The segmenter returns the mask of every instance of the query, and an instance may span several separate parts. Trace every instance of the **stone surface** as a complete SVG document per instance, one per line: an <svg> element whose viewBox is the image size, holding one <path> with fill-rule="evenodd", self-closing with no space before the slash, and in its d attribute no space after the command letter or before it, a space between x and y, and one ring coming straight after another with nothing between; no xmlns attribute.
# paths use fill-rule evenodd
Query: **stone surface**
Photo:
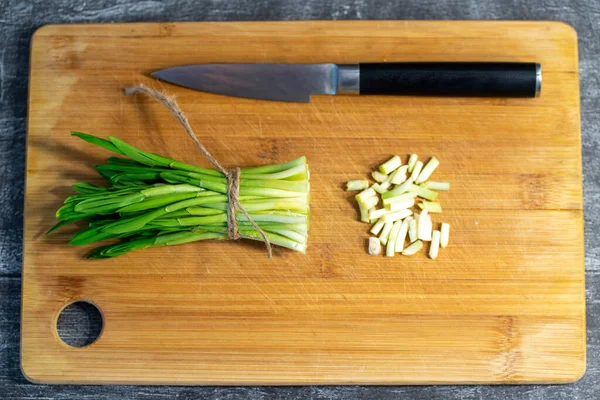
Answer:
<svg viewBox="0 0 600 400"><path fill-rule="evenodd" d="M457 398L466 399L597 399L600 387L600 235L594 234L600 230L600 140L600 74L598 64L600 53L600 5L597 0L446 0L412 0L399 2L387 0L259 0L208 0L200 2L192 0L101 0L90 2L70 0L1 0L0 5L0 398L15 399L69 398L88 399L140 398L171 399L310 399L394 399L398 398L427 399ZM21 252L25 135L29 46L32 33L40 26L53 23L129 22L144 21L309 20L308 19L453 19L560 20L571 24L579 33L583 167L584 173L588 357L586 376L575 384L558 386L435 386L413 387L348 386L270 387L67 386L32 385L25 380L19 369L19 340Z"/></svg>

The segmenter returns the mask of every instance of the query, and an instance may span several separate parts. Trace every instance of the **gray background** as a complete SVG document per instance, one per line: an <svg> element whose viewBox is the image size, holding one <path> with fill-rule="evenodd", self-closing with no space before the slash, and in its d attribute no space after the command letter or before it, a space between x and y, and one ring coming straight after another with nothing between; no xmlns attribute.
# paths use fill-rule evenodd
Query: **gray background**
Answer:
<svg viewBox="0 0 600 400"><path fill-rule="evenodd" d="M183 0L116 0L80 1L68 0L46 1L0 0L0 298L0 398L14 399L81 398L108 399L118 398L201 399L230 399L239 398L262 399L292 399L296 398L325 399L397 398L428 399L454 398L473 399L485 397L499 399L598 399L600 388L600 239L596 232L600 231L600 162L598 158L600 142L600 102L598 98L600 78L600 2L596 0L533 0L529 1L507 0L418 0L404 1L382 0L329 1L309 0L215 0L205 1ZM561 20L573 25L579 34L583 168L584 172L587 320L587 372L584 378L572 385L554 386L443 386L413 387L235 387L59 386L30 385L23 377L19 368L19 324L20 312L23 191L29 45L32 33L40 26L53 23L78 23L156 21L301 20L315 19L497 19L520 20Z"/></svg>

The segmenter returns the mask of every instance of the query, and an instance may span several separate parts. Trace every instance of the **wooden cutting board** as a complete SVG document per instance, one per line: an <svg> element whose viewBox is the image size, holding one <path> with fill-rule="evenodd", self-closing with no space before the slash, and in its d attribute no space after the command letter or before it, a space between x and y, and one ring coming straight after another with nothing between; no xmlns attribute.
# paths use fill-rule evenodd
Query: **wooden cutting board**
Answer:
<svg viewBox="0 0 600 400"><path fill-rule="evenodd" d="M70 383L205 384L381 384L573 382L585 371L585 318L583 224L577 34L566 24L551 22L523 22L321 21L317 22L186 23L45 26L35 33L32 44L28 128L22 312L22 369L33 382ZM88 261L81 258L90 249L68 246L70 229L47 238L42 233L55 223L54 214L75 181L98 179L90 167L110 155L68 135L69 130L117 136L138 147L202 166L209 166L166 110L148 98L123 96L122 87L142 82L174 93L208 150L226 166L248 166L284 162L306 154L311 168L311 228L307 255L278 248L270 261L260 243L209 242L146 250L109 260ZM149 79L149 71L183 64L220 62L347 63L388 61L539 61L544 69L542 97L535 99L495 99L315 96L310 104L280 103L232 98L188 90ZM343 191L345 180L363 178L392 154L414 153L442 160L435 179L452 182L452 190L439 196L445 212L434 220L452 223L451 243L434 262L421 253L411 257L373 257L366 254L367 226L358 222L352 195ZM56 321L61 308L81 298L95 303L103 314L105 328L97 341L84 348L68 347L57 336Z"/></svg>

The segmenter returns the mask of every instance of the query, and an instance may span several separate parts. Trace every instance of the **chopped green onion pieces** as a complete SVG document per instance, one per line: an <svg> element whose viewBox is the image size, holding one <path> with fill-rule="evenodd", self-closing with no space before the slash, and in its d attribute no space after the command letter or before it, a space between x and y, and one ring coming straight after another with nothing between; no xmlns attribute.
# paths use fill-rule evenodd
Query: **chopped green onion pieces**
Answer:
<svg viewBox="0 0 600 400"><path fill-rule="evenodd" d="M441 225L441 232L440 245L443 249L444 248L448 245L449 239L450 225L447 223L443 222Z"/></svg>
<svg viewBox="0 0 600 400"><path fill-rule="evenodd" d="M373 197L367 198L367 199L363 201L359 201L359 205L363 205L366 209L371 209L375 207L376 207L379 202L379 197L375 196Z"/></svg>
<svg viewBox="0 0 600 400"><path fill-rule="evenodd" d="M363 190L368 188L369 186L369 181L367 180L352 180L347 182L346 186L346 190L349 191Z"/></svg>
<svg viewBox="0 0 600 400"><path fill-rule="evenodd" d="M439 230L434 230L432 234L432 238L429 251L429 256L432 260L433 259L437 258L439 250L440 240L441 235Z"/></svg>
<svg viewBox="0 0 600 400"><path fill-rule="evenodd" d="M391 211L390 210L386 208L381 208L383 209L373 209L369 211L369 219L372 220L376 220L383 217L385 215L391 213Z"/></svg>
<svg viewBox="0 0 600 400"><path fill-rule="evenodd" d="M368 251L370 255L377 255L381 254L382 250L382 248L381 243L379 239L375 237L370 237L369 240L369 244Z"/></svg>
<svg viewBox="0 0 600 400"><path fill-rule="evenodd" d="M423 212L419 216L417 226L418 224L418 231L417 235L419 240L429 241L431 240L432 228L432 222L427 210L423 210Z"/></svg>
<svg viewBox="0 0 600 400"><path fill-rule="evenodd" d="M395 221L403 219L412 214L412 211L408 209L398 211L394 212L390 212L386 214L381 217L384 222L395 222Z"/></svg>
<svg viewBox="0 0 600 400"><path fill-rule="evenodd" d="M413 199L409 199L401 202L397 202L386 206L391 211L398 211L402 210L407 209L414 206L415 202L414 197Z"/></svg>
<svg viewBox="0 0 600 400"><path fill-rule="evenodd" d="M423 248L423 244L421 240L417 240L402 251L402 255L404 255L408 256L413 255Z"/></svg>
<svg viewBox="0 0 600 400"><path fill-rule="evenodd" d="M372 188L368 188L356 195L356 197L357 201L362 202L363 202L368 198L377 196L377 195L376 191Z"/></svg>
<svg viewBox="0 0 600 400"><path fill-rule="evenodd" d="M450 226L442 222L440 230L434 230L431 213L442 213L441 202L436 201L438 194L435 190L448 191L451 183L427 181L441 162L434 156L425 165L416 154L410 154L407 165L403 165L399 156L395 156L379 166L379 170L373 171L371 176L377 182L367 189L368 181L349 181L347 187L359 187L363 190L355 196L361 212L361 221L373 223L369 233L379 236L369 238L369 254L381 254L381 244L386 246L386 256L393 257L395 253L400 252L405 255L411 255L422 249L424 241L431 241L429 249L429 257L435 259L438 255L439 249L447 246ZM214 183L203 187L208 194L201 193L197 196L216 195L222 192L222 188L214 184L224 185L226 182L217 181L215 176L203 178ZM61 214L69 215L73 211L73 207L67 204ZM82 187L82 192L97 193L99 189ZM291 207L301 207L297 200L293 198L289 200ZM116 203L129 201L127 197L112 200ZM302 191L303 187L295 188L281 187L281 189ZM384 207L376 208L381 197ZM408 236L411 245L405 248L405 243ZM227 209L219 208L223 214ZM217 214L214 218L224 218ZM361 182L353 185L349 182ZM252 199L248 199L241 203L246 203ZM89 206L95 207L92 201ZM280 232L287 232L283 228ZM250 196L254 193L246 193ZM190 201L196 201L193 197ZM417 202L417 198L423 199Z"/></svg>
<svg viewBox="0 0 600 400"><path fill-rule="evenodd" d="M382 231L379 237L380 242L384 245L386 244L391 230L393 225L393 222L386 222Z"/></svg>
<svg viewBox="0 0 600 400"><path fill-rule="evenodd" d="M380 219L374 224L370 231L373 235L379 235L385 224L385 222Z"/></svg>
<svg viewBox="0 0 600 400"><path fill-rule="evenodd" d="M390 181L392 184L397 185L403 183L407 178L407 172L408 166L404 165L402 166L392 173Z"/></svg>
<svg viewBox="0 0 600 400"><path fill-rule="evenodd" d="M410 178L411 181L415 182L420 174L423 167L423 163L419 160L420 161L417 161L412 171Z"/></svg>
<svg viewBox="0 0 600 400"><path fill-rule="evenodd" d="M446 182L427 181L420 184L421 187L428 189L442 191L446 191L450 190L450 183Z"/></svg>
<svg viewBox="0 0 600 400"><path fill-rule="evenodd" d="M416 241L418 239L417 230L418 227L416 218L409 221L409 229L408 233L409 237L409 241L412 243Z"/></svg>
<svg viewBox="0 0 600 400"><path fill-rule="evenodd" d="M417 191L416 192L418 197L420 197L430 201L435 201L438 195L438 193L420 186L416 185L412 185L411 190Z"/></svg>
<svg viewBox="0 0 600 400"><path fill-rule="evenodd" d="M391 257L395 255L396 242L402 223L402 221L398 220L399 221L395 221L390 232L389 238L386 245L386 256Z"/></svg>
<svg viewBox="0 0 600 400"><path fill-rule="evenodd" d="M426 210L431 213L442 213L442 211L441 204L438 202L434 202L424 201L418 204L418 205L422 210Z"/></svg>
<svg viewBox="0 0 600 400"><path fill-rule="evenodd" d="M361 222L369 223L370 222L369 215L369 209L364 203L360 203L359 201L360 218Z"/></svg>
<svg viewBox="0 0 600 400"><path fill-rule="evenodd" d="M388 179L388 175L382 173L378 171L373 171L372 174L373 179L377 182L380 183L384 182Z"/></svg>
<svg viewBox="0 0 600 400"><path fill-rule="evenodd" d="M398 252L402 252L408 232L409 227L409 223L408 218L404 220L403 219L398 236L396 240L395 251Z"/></svg>
<svg viewBox="0 0 600 400"><path fill-rule="evenodd" d="M415 166L418 160L418 158L417 154L411 154L407 163L407 171L408 173L412 173Z"/></svg>
<svg viewBox="0 0 600 400"><path fill-rule="evenodd" d="M392 190L382 194L382 197L385 201L385 199L389 198L402 194L406 192L413 187L413 182L409 179L404 182Z"/></svg>
<svg viewBox="0 0 600 400"><path fill-rule="evenodd" d="M416 191L414 192L408 192L398 195L391 197L385 198L383 199L383 203L385 206L406 201L406 200L410 200L415 199L416 195L417 197L417 192Z"/></svg>
<svg viewBox="0 0 600 400"><path fill-rule="evenodd" d="M395 155L387 161L381 165L379 166L379 170L382 174L386 174L386 175L390 173L401 166L401 159L399 156Z"/></svg>
<svg viewBox="0 0 600 400"><path fill-rule="evenodd" d="M372 185L371 188L377 192L377 193L382 194L387 192L390 185L389 182L385 182L380 184L378 183Z"/></svg>
<svg viewBox="0 0 600 400"><path fill-rule="evenodd" d="M416 177L415 183L418 184L422 183L428 180L431 175L438 166L439 165L439 161L436 157L432 157L425 166L424 166L419 175L417 179Z"/></svg>

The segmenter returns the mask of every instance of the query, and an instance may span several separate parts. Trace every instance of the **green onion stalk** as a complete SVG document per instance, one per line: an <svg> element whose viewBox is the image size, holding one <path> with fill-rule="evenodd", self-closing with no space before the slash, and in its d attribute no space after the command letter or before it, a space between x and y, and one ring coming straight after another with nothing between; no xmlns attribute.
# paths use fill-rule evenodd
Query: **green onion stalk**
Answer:
<svg viewBox="0 0 600 400"><path fill-rule="evenodd" d="M211 239L228 239L227 216L228 203L227 179L222 172L212 169L202 168L138 149L113 136L106 140L85 133L71 132L72 135L124 157L111 157L103 164L94 167L110 186L99 186L84 182L76 183L71 187L78 193L65 199L64 204L56 213L59 222L49 230L48 234L65 225L81 220L86 221L88 226L75 233L69 242L74 245L86 245L112 239L120 240L96 248L88 254L88 258L108 258L151 247L175 245ZM304 253L307 245L309 212L309 173L305 156L288 163L240 169L239 201L250 217L263 231L270 243ZM263 241L261 235L241 211L235 214L240 238Z"/></svg>

